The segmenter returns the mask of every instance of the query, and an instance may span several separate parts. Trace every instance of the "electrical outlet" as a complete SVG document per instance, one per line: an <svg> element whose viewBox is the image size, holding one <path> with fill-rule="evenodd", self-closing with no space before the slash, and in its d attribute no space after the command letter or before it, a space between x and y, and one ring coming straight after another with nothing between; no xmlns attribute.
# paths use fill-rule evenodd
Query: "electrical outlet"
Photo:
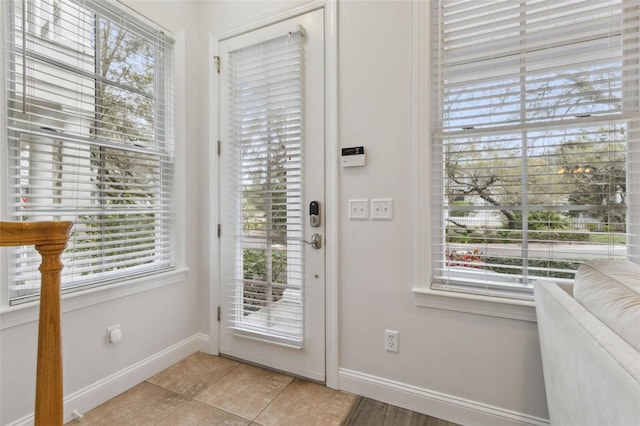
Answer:
<svg viewBox="0 0 640 426"><path fill-rule="evenodd" d="M394 352L398 352L398 339L399 335L398 331L390 330L385 330L385 350L387 351Z"/></svg>
<svg viewBox="0 0 640 426"><path fill-rule="evenodd" d="M120 324L118 324L107 328L107 346L109 347L117 345L121 342L122 334L121 328Z"/></svg>

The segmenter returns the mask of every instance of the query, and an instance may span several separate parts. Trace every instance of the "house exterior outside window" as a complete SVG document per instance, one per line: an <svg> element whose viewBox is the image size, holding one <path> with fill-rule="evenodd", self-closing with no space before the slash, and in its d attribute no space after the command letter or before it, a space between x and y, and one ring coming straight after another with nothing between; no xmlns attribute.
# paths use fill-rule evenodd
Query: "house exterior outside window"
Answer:
<svg viewBox="0 0 640 426"><path fill-rule="evenodd" d="M6 1L10 35L6 38L7 112L7 156L9 163L7 180L9 199L7 217L15 221L69 220L74 223L68 247L63 257L62 291L82 289L169 270L175 267L174 238L174 171L172 53L173 41L162 32L105 2L61 0ZM39 293L38 256L32 247L10 249L8 256L10 304L33 300Z"/></svg>
<svg viewBox="0 0 640 426"><path fill-rule="evenodd" d="M431 74L431 218L430 224L431 289L512 299L532 300L532 281L543 279L571 282L579 263L599 259L626 259L640 263L639 197L640 175L638 156L640 142L639 73L639 2L624 0L605 2L570 0L537 2L502 0L488 2L435 0L430 10Z"/></svg>

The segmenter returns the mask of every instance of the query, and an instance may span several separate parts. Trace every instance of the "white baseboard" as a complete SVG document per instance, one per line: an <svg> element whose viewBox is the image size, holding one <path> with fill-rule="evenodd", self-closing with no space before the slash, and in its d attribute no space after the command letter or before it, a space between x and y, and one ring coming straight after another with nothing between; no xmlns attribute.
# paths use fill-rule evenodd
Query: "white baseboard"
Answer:
<svg viewBox="0 0 640 426"><path fill-rule="evenodd" d="M341 390L349 392L445 420L464 425L517 426L529 425L540 426L549 426L549 420L511 411L474 401L468 400L445 394L346 369L339 369L339 386Z"/></svg>
<svg viewBox="0 0 640 426"><path fill-rule="evenodd" d="M209 353L209 336L202 334L196 334L151 356L98 381L80 390L68 395L64 399L64 423L76 419L74 412L85 413L142 382L179 361L198 351ZM14 422L9 426L23 426L32 425L34 421L33 413Z"/></svg>

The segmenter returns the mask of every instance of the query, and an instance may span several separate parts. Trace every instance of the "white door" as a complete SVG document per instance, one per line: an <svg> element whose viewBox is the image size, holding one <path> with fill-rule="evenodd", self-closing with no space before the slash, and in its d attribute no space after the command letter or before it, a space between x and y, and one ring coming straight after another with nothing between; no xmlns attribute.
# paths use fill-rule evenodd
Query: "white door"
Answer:
<svg viewBox="0 0 640 426"><path fill-rule="evenodd" d="M220 353L318 381L325 381L325 292L324 207L324 149L325 145L324 112L324 10L317 10L304 15L247 33L221 42L220 116L221 130L220 181L221 228L220 237L221 269L221 302ZM318 243L310 244L315 237Z"/></svg>

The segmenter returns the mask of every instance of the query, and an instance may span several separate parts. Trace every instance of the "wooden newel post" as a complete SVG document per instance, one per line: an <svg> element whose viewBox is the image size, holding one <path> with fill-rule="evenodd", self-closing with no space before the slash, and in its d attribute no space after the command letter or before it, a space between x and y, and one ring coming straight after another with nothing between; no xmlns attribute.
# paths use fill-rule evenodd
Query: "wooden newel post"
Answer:
<svg viewBox="0 0 640 426"><path fill-rule="evenodd" d="M60 274L63 267L61 260L61 255L66 246L66 244L36 245L35 247L42 257L42 262L39 269L41 273L41 292L39 316L38 346L35 406L35 425L63 425L63 391L60 300Z"/></svg>
<svg viewBox="0 0 640 426"><path fill-rule="evenodd" d="M63 390L60 299L61 272L62 268L61 255L67 244L68 236L72 222L0 222L0 246L34 245L43 259L40 266L41 280L36 385L35 410L35 426L63 425Z"/></svg>

